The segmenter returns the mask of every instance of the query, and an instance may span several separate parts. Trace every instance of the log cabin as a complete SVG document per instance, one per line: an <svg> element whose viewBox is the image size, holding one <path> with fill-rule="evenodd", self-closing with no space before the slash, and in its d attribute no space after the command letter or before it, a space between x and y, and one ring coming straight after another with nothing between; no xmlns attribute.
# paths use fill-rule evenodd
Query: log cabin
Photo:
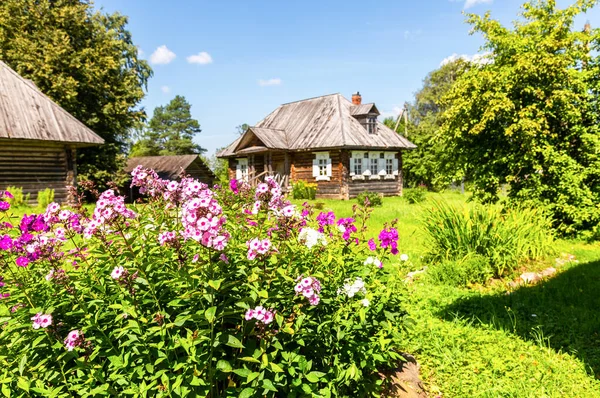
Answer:
<svg viewBox="0 0 600 398"><path fill-rule="evenodd" d="M68 198L67 186L75 186L77 179L76 152L77 148L104 144L103 139L45 95L29 80L22 77L0 60L0 191L12 185L23 190L23 194L30 194L30 203L37 201L37 193L47 188L54 189L56 202L65 202Z"/></svg>
<svg viewBox="0 0 600 398"><path fill-rule="evenodd" d="M365 191L376 192L388 196L401 195L403 183L402 174L402 151L417 148L414 144L376 119L381 114L374 103L362 103L362 96L357 92L348 100L339 93L283 104L254 126L249 127L238 139L217 154L217 157L228 159L229 178L254 183L269 175L281 183L284 190L290 190L290 185L299 180L317 184L317 198L350 199Z"/></svg>

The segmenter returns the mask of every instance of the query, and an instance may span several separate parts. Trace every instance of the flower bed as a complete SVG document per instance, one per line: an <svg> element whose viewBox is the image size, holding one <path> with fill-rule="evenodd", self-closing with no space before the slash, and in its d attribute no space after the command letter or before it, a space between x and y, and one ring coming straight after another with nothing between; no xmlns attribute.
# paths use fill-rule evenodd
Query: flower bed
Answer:
<svg viewBox="0 0 600 398"><path fill-rule="evenodd" d="M17 396L41 395L66 396L215 396L363 396L380 391L384 382L378 372L394 367L401 358L397 350L406 315L402 308L403 286L391 256L397 253L398 234L393 224L386 225L377 242L364 240L369 209L355 208L355 217L338 219L333 213L315 213L308 205L298 208L286 201L274 180L252 188L233 180L229 187L212 189L190 178L179 182L162 180L151 170L135 169L132 183L148 196L148 202L127 207L123 198L110 189L99 196L92 216L50 204L44 214L24 216L20 225L0 224L0 388ZM9 213L8 205L1 205L0 217Z"/></svg>

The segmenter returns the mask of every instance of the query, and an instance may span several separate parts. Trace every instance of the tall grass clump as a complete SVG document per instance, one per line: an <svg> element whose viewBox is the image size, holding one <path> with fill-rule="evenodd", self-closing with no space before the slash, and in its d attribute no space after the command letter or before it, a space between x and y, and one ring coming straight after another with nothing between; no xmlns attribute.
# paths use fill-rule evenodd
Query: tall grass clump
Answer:
<svg viewBox="0 0 600 398"><path fill-rule="evenodd" d="M433 201L431 207L425 210L424 228L427 232L431 249L429 255L434 262L454 261L461 260L468 256L478 255L487 258L494 276L502 276L505 272L513 270L522 262L541 258L552 253L554 237L551 228L551 221L542 210L531 208L504 208L500 206L479 205L458 208L441 202Z"/></svg>
<svg viewBox="0 0 600 398"><path fill-rule="evenodd" d="M6 200L10 203L12 207L21 207L26 205L30 198L30 194L23 194L23 188L18 188L15 186L10 186L5 190L11 193L12 197Z"/></svg>
<svg viewBox="0 0 600 398"><path fill-rule="evenodd" d="M55 192L54 189L47 188L43 190L38 192L37 200L38 204L38 208L43 209L45 209L48 205L54 201Z"/></svg>

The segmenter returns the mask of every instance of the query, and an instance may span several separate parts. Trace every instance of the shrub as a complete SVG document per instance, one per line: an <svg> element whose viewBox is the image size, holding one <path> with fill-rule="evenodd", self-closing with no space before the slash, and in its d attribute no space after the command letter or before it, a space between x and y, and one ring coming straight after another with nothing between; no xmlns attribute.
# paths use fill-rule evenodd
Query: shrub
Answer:
<svg viewBox="0 0 600 398"><path fill-rule="evenodd" d="M18 188L15 186L10 186L5 190L12 194L12 198L9 198L8 201L12 206L17 207L26 206L30 198L30 194L23 195L23 188Z"/></svg>
<svg viewBox="0 0 600 398"><path fill-rule="evenodd" d="M465 286L471 284L478 283L483 284L495 275L488 259L479 255L469 255L460 260L443 260L437 264L430 266L427 270L428 277L435 282L453 286Z"/></svg>
<svg viewBox="0 0 600 398"><path fill-rule="evenodd" d="M325 206L325 203L323 202L317 202L314 204L314 208L317 210L323 210Z"/></svg>
<svg viewBox="0 0 600 398"><path fill-rule="evenodd" d="M298 209L284 200L275 182L261 183L254 189L234 181L229 188L211 190L195 180L163 181L154 172L137 167L133 172L133 184L149 195L149 202L125 207L124 198L110 190L101 194L91 219L51 203L43 215L24 216L19 228L6 229L0 237L1 286L0 317L0 356L2 388L17 396L43 395L64 396L270 396L377 396L383 384L378 372L394 367L401 357L399 353L404 314L402 303L403 282L390 256L397 252L398 231L388 226L379 235L379 241L366 241L357 227L368 210L357 209L356 217L339 219L332 213L313 215L310 208Z"/></svg>
<svg viewBox="0 0 600 398"><path fill-rule="evenodd" d="M416 188L409 188L404 190L403 193L403 197L411 204L415 204L423 202L425 200L427 189L423 187L420 186Z"/></svg>
<svg viewBox="0 0 600 398"><path fill-rule="evenodd" d="M366 191L362 191L357 197L358 203L362 206L366 206L371 207L380 206L383 204L383 200L382 196L378 193Z"/></svg>
<svg viewBox="0 0 600 398"><path fill-rule="evenodd" d="M56 192L52 189L47 188L42 191L39 191L37 196L38 208L43 209L45 209L49 204L53 202L54 198L54 193Z"/></svg>
<svg viewBox="0 0 600 398"><path fill-rule="evenodd" d="M316 194L317 184L305 182L305 181L300 180L292 183L292 195L294 199L304 199L313 200L316 198Z"/></svg>
<svg viewBox="0 0 600 398"><path fill-rule="evenodd" d="M424 226L430 241L430 255L434 261L460 260L469 255L479 255L488 259L494 275L501 276L505 271L515 269L519 263L529 259L541 258L553 252L553 235L551 231L551 221L542 210L527 208L505 208L498 206L475 205L469 208L458 208L439 202L433 202L432 206L425 211Z"/></svg>

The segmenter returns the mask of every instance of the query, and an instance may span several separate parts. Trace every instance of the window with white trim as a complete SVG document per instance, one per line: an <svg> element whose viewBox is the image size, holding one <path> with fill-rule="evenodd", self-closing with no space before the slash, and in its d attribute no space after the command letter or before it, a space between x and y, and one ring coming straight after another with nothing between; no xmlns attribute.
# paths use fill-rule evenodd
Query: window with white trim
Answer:
<svg viewBox="0 0 600 398"><path fill-rule="evenodd" d="M362 158L355 158L354 161L354 174L357 175L361 175L363 171Z"/></svg>
<svg viewBox="0 0 600 398"><path fill-rule="evenodd" d="M329 155L329 152L315 152L315 158L313 161L313 177L315 177L317 181L324 180L329 181L332 175L332 161Z"/></svg>
<svg viewBox="0 0 600 398"><path fill-rule="evenodd" d="M241 180L248 181L248 159L246 158L237 158L236 161L237 161L236 170L236 178L237 180Z"/></svg>
<svg viewBox="0 0 600 398"><path fill-rule="evenodd" d="M371 158L370 161L370 172L372 176L378 175L378 171L379 159L377 158Z"/></svg>
<svg viewBox="0 0 600 398"><path fill-rule="evenodd" d="M367 120L367 130L369 134L375 134L377 129L376 126L377 128L376 122L377 124L377 118L375 117L368 117Z"/></svg>
<svg viewBox="0 0 600 398"><path fill-rule="evenodd" d="M393 159L387 158L389 159L385 159L386 163L385 164L386 175L393 175Z"/></svg>

